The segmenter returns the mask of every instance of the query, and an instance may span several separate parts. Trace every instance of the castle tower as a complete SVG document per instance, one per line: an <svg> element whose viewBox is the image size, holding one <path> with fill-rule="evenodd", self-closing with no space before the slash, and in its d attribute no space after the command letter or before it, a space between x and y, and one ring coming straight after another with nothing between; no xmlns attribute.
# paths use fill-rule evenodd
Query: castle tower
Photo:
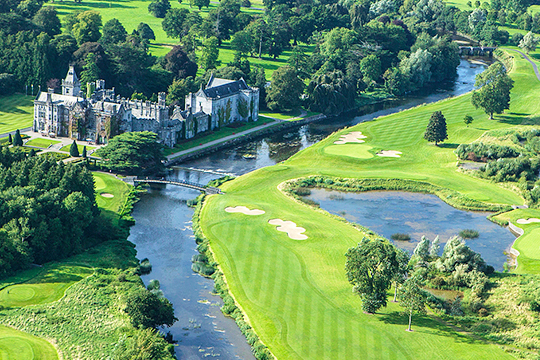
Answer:
<svg viewBox="0 0 540 360"><path fill-rule="evenodd" d="M65 79L63 80L62 81L62 94L64 95L75 96L79 96L79 95L81 91L81 85L79 79L78 79L75 71L74 66L70 66L67 74Z"/></svg>

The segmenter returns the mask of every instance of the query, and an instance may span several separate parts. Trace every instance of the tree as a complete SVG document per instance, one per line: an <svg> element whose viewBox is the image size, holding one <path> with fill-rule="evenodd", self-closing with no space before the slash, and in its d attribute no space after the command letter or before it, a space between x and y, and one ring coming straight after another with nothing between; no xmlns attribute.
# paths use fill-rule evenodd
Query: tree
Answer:
<svg viewBox="0 0 540 360"><path fill-rule="evenodd" d="M470 115L466 115L464 118L464 122L467 126L467 127L473 122L474 118Z"/></svg>
<svg viewBox="0 0 540 360"><path fill-rule="evenodd" d="M102 25L102 21L101 16L97 11L90 10L80 13L77 17L77 22L73 25L72 32L74 37L79 45L79 46L87 42L95 42L99 40L101 36L100 29Z"/></svg>
<svg viewBox="0 0 540 360"><path fill-rule="evenodd" d="M36 24L42 31L46 32L49 36L53 36L61 33L61 23L57 15L56 7L48 6L43 6L36 14L33 19L34 24Z"/></svg>
<svg viewBox="0 0 540 360"><path fill-rule="evenodd" d="M127 33L126 29L123 26L118 19L113 18L105 23L102 30L103 33L100 41L103 45L107 46L107 45L120 43L126 41Z"/></svg>
<svg viewBox="0 0 540 360"><path fill-rule="evenodd" d="M482 107L492 120L494 113L501 114L505 109L509 109L510 103L510 92L513 87L513 81L506 73L504 66L500 63L495 63L482 73L477 75L475 86L481 88L478 90L473 92L471 100L472 104L477 108Z"/></svg>
<svg viewBox="0 0 540 360"><path fill-rule="evenodd" d="M387 304L387 300L386 291L390 288L395 269L396 259L396 251L394 246L384 239L377 239L371 240L367 238L363 238L361 242L355 247L349 249L346 254L347 259L346 264L346 271L349 282L354 286L352 290L361 296L363 312L374 313L379 309Z"/></svg>
<svg viewBox="0 0 540 360"><path fill-rule="evenodd" d="M155 329L140 329L135 331L134 331L132 336L121 335L114 349L113 354L113 359L149 359L172 360L174 359L170 349L173 345L168 344L164 338Z"/></svg>
<svg viewBox="0 0 540 360"><path fill-rule="evenodd" d="M141 132L129 132L118 135L112 138L107 145L96 152L98 156L102 157L102 163L105 168L117 171L127 171L137 173L147 172L152 173L159 172L163 167L162 160L165 160L162 153L162 145L157 142L157 136L154 132L145 131Z"/></svg>
<svg viewBox="0 0 540 360"><path fill-rule="evenodd" d="M309 109L313 111L322 112L329 115L336 115L341 113L354 107L357 92L354 85L346 78L340 70L334 70L334 71L326 73L313 77L308 86L306 92L308 96Z"/></svg>
<svg viewBox="0 0 540 360"><path fill-rule="evenodd" d="M438 146L438 142L442 142L448 138L446 120L441 111L437 111L432 114L424 135L424 139L431 142L435 142L435 145Z"/></svg>
<svg viewBox="0 0 540 360"><path fill-rule="evenodd" d="M216 68L219 64L218 57L219 59L218 38L213 36L207 39L203 42L203 46L202 53L200 59L200 63L204 70L208 70Z"/></svg>
<svg viewBox="0 0 540 360"><path fill-rule="evenodd" d="M171 303L165 298L159 296L145 289L139 289L129 293L125 300L125 307L124 311L128 314L134 327L155 328L159 326L164 326L171 327L177 319L174 316L174 310Z"/></svg>
<svg viewBox="0 0 540 360"><path fill-rule="evenodd" d="M446 272L453 272L458 267L462 265L466 265L466 271L470 271L475 270L483 272L487 270L486 262L482 258L480 254L475 252L466 245L465 242L457 237L454 237L449 239L444 248L442 256L436 261L436 266L439 271Z"/></svg>
<svg viewBox="0 0 540 360"><path fill-rule="evenodd" d="M70 151L70 156L75 157L79 157L79 154L78 147L75 140L74 140L70 147L69 153Z"/></svg>
<svg viewBox="0 0 540 360"><path fill-rule="evenodd" d="M429 251L429 255L431 259L436 259L439 255L440 247L440 243L439 236L436 236L432 243Z"/></svg>
<svg viewBox="0 0 540 360"><path fill-rule="evenodd" d="M235 33L233 36L230 44L232 49L235 51L235 56L242 57L246 57L253 47L253 39L250 33L246 30L242 30Z"/></svg>
<svg viewBox="0 0 540 360"><path fill-rule="evenodd" d="M148 7L148 11L154 16L158 18L164 18L171 7L169 0L155 0L150 3Z"/></svg>
<svg viewBox="0 0 540 360"><path fill-rule="evenodd" d="M267 104L270 109L276 111L291 111L297 108L301 105L301 101L300 97L302 94L305 86L302 80L299 78L296 70L287 65L279 68L272 74L272 80L271 85L266 97Z"/></svg>
<svg viewBox="0 0 540 360"><path fill-rule="evenodd" d="M534 35L530 30L523 38L519 43L519 47L524 50L528 53L536 50L537 45L540 40L539 38Z"/></svg>
<svg viewBox="0 0 540 360"><path fill-rule="evenodd" d="M414 250L414 255L420 259L425 262L429 260L429 253L430 243L429 239L424 236L422 236L421 240L417 245Z"/></svg>
<svg viewBox="0 0 540 360"><path fill-rule="evenodd" d="M82 157L86 159L87 157L87 149L85 145L83 148L82 155Z"/></svg>
<svg viewBox="0 0 540 360"><path fill-rule="evenodd" d="M410 258L407 252L401 249L396 249L396 262L394 270L392 279L395 285L394 297L393 302L397 302L397 295L399 284L404 284L402 283L406 280L406 276L409 269L409 266L408 266Z"/></svg>
<svg viewBox="0 0 540 360"><path fill-rule="evenodd" d="M20 131L21 130L17 129L14 136L13 141L13 146L21 146L23 145L23 141L21 136Z"/></svg>
<svg viewBox="0 0 540 360"><path fill-rule="evenodd" d="M377 81L380 77L382 75L381 71L381 61L376 55L372 54L363 58L360 62L360 68L364 78L368 80L368 82Z"/></svg>
<svg viewBox="0 0 540 360"><path fill-rule="evenodd" d="M208 8L210 4L210 0L190 0L190 6L197 6L199 10L199 11L203 8L201 7L206 7Z"/></svg>
<svg viewBox="0 0 540 360"><path fill-rule="evenodd" d="M93 53L89 53L86 58L86 62L81 73L81 77L80 81L82 85L83 90L86 89L88 83L92 83L99 79L99 68L97 65L97 56Z"/></svg>
<svg viewBox="0 0 540 360"><path fill-rule="evenodd" d="M155 36L154 32L148 24L140 22L137 28L137 32L138 32L140 37L144 40L155 40Z"/></svg>
<svg viewBox="0 0 540 360"><path fill-rule="evenodd" d="M167 103L175 103L179 105L182 109L185 108L185 98L190 92L194 92L198 90L197 84L194 81L193 77L189 77L182 79L174 80L167 90Z"/></svg>
<svg viewBox="0 0 540 360"><path fill-rule="evenodd" d="M421 282L419 278L413 276L405 281L405 283L400 287L399 300L401 306L405 308L409 315L409 323L407 331L412 331L411 327L412 317L413 312L421 313L425 313L426 295L424 291L421 287Z"/></svg>
<svg viewBox="0 0 540 360"><path fill-rule="evenodd" d="M189 28L186 29L185 25L185 21L189 13L189 10L184 8L175 8L168 10L162 22L162 27L168 37L175 38L181 38L186 35L189 30Z"/></svg>
<svg viewBox="0 0 540 360"><path fill-rule="evenodd" d="M185 78L190 76L195 77L197 72L197 64L190 60L187 54L181 46L174 46L172 50L168 52L164 59L164 65L165 69L173 73L174 77L178 79L181 78Z"/></svg>
<svg viewBox="0 0 540 360"><path fill-rule="evenodd" d="M13 143L12 134L10 133L8 137L8 141L11 145Z"/></svg>
<svg viewBox="0 0 540 360"><path fill-rule="evenodd" d="M415 52L411 53L409 57L403 59L400 63L399 68L402 74L408 79L414 90L421 88L428 82L430 81L432 75L431 70L431 66L432 54L428 51L424 49L419 49Z"/></svg>

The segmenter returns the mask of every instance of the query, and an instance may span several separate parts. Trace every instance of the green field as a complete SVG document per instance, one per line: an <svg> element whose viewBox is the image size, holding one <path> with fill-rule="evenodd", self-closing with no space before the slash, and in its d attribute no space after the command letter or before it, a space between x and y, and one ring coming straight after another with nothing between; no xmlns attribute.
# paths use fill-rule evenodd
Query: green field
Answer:
<svg viewBox="0 0 540 360"><path fill-rule="evenodd" d="M457 171L454 150L459 144L474 141L487 130L507 128L536 121L530 117L540 112L540 84L536 79L528 62L518 57L511 75L516 82L510 111L493 119L470 105L470 94L415 108L339 131L282 163L250 173L224 185L225 195L209 197L202 211L201 224L232 293L262 340L278 359L368 358L393 359L496 359L513 358L499 346L484 343L455 332L430 317L416 318L416 332L405 333L406 319L399 314L400 307L392 303L376 315L364 315L361 310L359 297L353 294L344 273L345 253L348 248L357 244L364 234L323 211L315 211L285 195L277 188L284 181L310 175L321 175L351 178L396 178L423 181L456 191L470 198L488 203L505 204L523 204L524 200L517 194L492 182L468 176ZM439 147L425 141L422 137L432 111L441 110L447 119L449 139ZM290 220L306 229L307 241L294 241L268 224L268 219ZM368 136L364 144L334 145L336 139L352 131L359 131ZM224 207L239 205L266 211L261 217L226 213ZM383 158L371 155L380 150L397 150L403 153L401 158ZM468 114L474 117L474 121L467 129L462 118Z"/></svg>
<svg viewBox="0 0 540 360"><path fill-rule="evenodd" d="M61 143L61 141L43 138L36 138L28 141L25 145L33 146L41 148L47 148L51 145Z"/></svg>
<svg viewBox="0 0 540 360"><path fill-rule="evenodd" d="M21 331L16 330L5 326L0 326L0 358L8 360L42 360L57 359L59 358L56 350L51 344L44 340Z"/></svg>
<svg viewBox="0 0 540 360"><path fill-rule="evenodd" d="M85 145L76 144L80 155L82 156L82 152L83 150ZM65 145L67 146L63 146L60 150L61 151L69 152L70 150L70 146L72 145ZM93 150L96 148L91 146L86 146L87 151Z"/></svg>
<svg viewBox="0 0 540 360"><path fill-rule="evenodd" d="M33 96L26 96L19 94L15 94L13 95L0 97L0 134L2 134L19 129L23 129L32 126L33 118Z"/></svg>
<svg viewBox="0 0 540 360"><path fill-rule="evenodd" d="M123 205L130 190L129 186L124 182L114 177L114 176L102 173L94 172L94 177L97 205L103 210L117 213ZM101 194L110 194L114 197L105 197Z"/></svg>

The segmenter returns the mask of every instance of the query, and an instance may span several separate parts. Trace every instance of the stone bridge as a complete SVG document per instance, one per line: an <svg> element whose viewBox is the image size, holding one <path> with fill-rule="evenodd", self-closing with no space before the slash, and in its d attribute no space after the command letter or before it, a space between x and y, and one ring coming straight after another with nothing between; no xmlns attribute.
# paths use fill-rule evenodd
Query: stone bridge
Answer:
<svg viewBox="0 0 540 360"><path fill-rule="evenodd" d="M490 47L472 46L459 46L459 54L461 55L476 56L492 56L494 51L498 48L494 47Z"/></svg>
<svg viewBox="0 0 540 360"><path fill-rule="evenodd" d="M145 177L141 178L135 177L127 177L123 180L126 182L135 185L138 183L146 183L167 184L184 187L204 192L207 194L222 194L221 189L204 185L183 180L171 180L164 178Z"/></svg>

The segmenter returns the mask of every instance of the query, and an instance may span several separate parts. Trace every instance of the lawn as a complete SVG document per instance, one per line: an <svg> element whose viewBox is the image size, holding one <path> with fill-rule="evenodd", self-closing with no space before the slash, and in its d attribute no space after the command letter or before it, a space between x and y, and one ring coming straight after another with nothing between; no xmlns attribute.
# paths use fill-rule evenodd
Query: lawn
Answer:
<svg viewBox="0 0 540 360"><path fill-rule="evenodd" d="M25 145L37 147L42 148L47 148L51 145L61 143L61 141L43 138L36 138L28 141Z"/></svg>
<svg viewBox="0 0 540 360"><path fill-rule="evenodd" d="M40 360L59 359L58 354L55 348L45 340L17 330L4 326L0 326L0 358L5 359L30 360Z"/></svg>
<svg viewBox="0 0 540 360"><path fill-rule="evenodd" d="M540 113L540 85L534 76L530 64L516 55L516 62L511 75L516 82L510 111L493 119L470 105L470 94L415 108L339 131L326 139L300 152L285 162L244 175L222 186L226 194L210 196L204 205L201 217L202 228L207 237L235 298L262 340L278 359L369 358L478 359L513 358L500 347L477 341L442 325L431 317L413 318L414 333L406 333L406 319L399 314L400 307L392 303L376 315L364 315L361 310L359 297L353 294L344 272L345 254L348 248L357 244L364 235L356 229L322 211L315 211L291 199L277 188L284 181L310 175L322 175L352 178L394 178L424 181L456 191L472 199L495 204L523 204L524 200L517 194L494 183L469 176L457 171L454 150L459 144L474 141L488 130L508 128L528 121L530 116ZM439 147L425 141L422 137L430 116L435 110L441 110L447 119L449 139ZM291 220L306 230L307 240L297 242L267 223L269 219ZM339 148L332 142L352 131L360 131L367 136L365 144L349 144ZM253 216L225 213L224 207L239 205L265 210L265 215ZM383 158L373 155L376 150L397 150L403 153L402 158ZM474 121L467 129L462 118L468 114L474 117Z"/></svg>
<svg viewBox="0 0 540 360"><path fill-rule="evenodd" d="M73 264L61 263L48 263L36 273L35 269L28 270L15 276L0 281L0 306L5 308L18 307L47 303L55 301L61 298L68 287L79 281L92 273L92 269L87 267Z"/></svg>
<svg viewBox="0 0 540 360"><path fill-rule="evenodd" d="M19 129L27 128L32 126L33 118L33 96L27 96L20 94L15 94L13 95L0 97L0 134L7 133Z"/></svg>
<svg viewBox="0 0 540 360"><path fill-rule="evenodd" d="M84 150L85 145L76 144L80 155L82 156L83 148ZM63 146L60 150L61 151L69 152L70 150L71 145L65 145L67 146ZM90 146L86 146L86 148L88 152L95 149L95 147Z"/></svg>
<svg viewBox="0 0 540 360"><path fill-rule="evenodd" d="M129 185L111 175L103 173L95 172L93 174L94 178L97 204L101 209L117 213L124 204L126 200L126 196L130 191ZM109 196L109 197L102 196L104 195Z"/></svg>

